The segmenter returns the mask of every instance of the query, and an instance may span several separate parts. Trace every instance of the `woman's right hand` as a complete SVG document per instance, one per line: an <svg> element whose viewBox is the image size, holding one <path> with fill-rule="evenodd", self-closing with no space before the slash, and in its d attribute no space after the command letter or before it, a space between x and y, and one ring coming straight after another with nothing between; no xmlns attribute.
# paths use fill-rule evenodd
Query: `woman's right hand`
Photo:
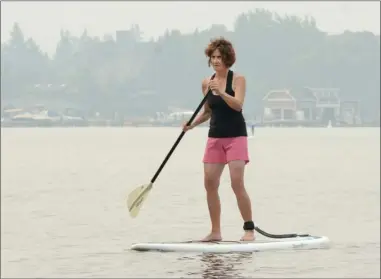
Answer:
<svg viewBox="0 0 381 279"><path fill-rule="evenodd" d="M189 121L187 121L183 123L182 126L184 132L188 132L187 131L192 129L194 127L191 125L187 125L187 122Z"/></svg>

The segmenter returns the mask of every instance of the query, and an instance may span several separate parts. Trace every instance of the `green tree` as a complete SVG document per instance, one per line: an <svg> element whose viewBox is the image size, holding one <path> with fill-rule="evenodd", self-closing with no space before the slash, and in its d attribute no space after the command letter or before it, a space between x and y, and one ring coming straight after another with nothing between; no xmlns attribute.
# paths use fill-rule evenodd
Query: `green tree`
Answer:
<svg viewBox="0 0 381 279"><path fill-rule="evenodd" d="M266 92L273 89L288 88L296 92L305 86L318 87L337 87L341 89L341 98L346 99L356 99L361 102L363 114L371 118L379 117L380 87L380 37L368 32L344 32L338 35L329 35L318 28L315 19L306 17L282 16L263 9L259 9L237 16L233 30L229 30L223 25L213 25L205 30L197 30L188 34L183 34L178 30L167 30L156 40L143 41L141 30L137 24L118 33L116 39L107 34L102 38L89 36L86 30L78 37L71 35L69 31L60 30L60 38L54 56L50 59L43 53L32 39L25 39L20 27L15 24L9 41L2 45L2 55L1 68L3 96L28 94L27 88L36 83L46 82L68 84L66 95L85 107L90 106L111 115L115 110L126 115L154 115L156 111L165 111L169 106L193 110L201 99L201 79L212 73L212 69L207 67L207 59L204 55L204 50L211 38L222 36L231 39L236 49L237 61L233 69L246 75L248 90L244 111L252 115L261 111L261 100Z"/></svg>

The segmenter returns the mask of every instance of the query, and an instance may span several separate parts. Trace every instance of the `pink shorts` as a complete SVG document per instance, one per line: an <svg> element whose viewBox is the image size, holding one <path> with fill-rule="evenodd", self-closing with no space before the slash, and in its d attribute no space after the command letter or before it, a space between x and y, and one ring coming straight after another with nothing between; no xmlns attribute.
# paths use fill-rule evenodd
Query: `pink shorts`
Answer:
<svg viewBox="0 0 381 279"><path fill-rule="evenodd" d="M241 136L242 137L220 138L208 138L205 150L203 161L205 163L227 163L234 160L243 160L246 164L249 162L247 137Z"/></svg>

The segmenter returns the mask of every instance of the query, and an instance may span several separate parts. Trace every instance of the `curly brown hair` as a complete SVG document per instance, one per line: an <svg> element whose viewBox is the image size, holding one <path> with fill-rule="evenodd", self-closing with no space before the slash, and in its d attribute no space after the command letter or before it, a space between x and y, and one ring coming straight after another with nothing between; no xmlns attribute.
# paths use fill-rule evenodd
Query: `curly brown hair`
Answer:
<svg viewBox="0 0 381 279"><path fill-rule="evenodd" d="M220 38L212 39L208 45L205 50L205 55L209 57L208 64L209 68L211 64L211 57L213 53L217 48L221 54L222 58L222 61L227 68L229 68L235 64L236 58L235 51L231 42L222 37L218 37Z"/></svg>

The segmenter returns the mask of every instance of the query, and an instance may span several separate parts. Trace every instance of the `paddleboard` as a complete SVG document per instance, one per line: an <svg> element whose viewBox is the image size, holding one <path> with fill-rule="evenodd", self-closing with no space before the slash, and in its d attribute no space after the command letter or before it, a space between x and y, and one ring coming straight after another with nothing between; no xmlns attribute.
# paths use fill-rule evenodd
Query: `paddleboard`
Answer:
<svg viewBox="0 0 381 279"><path fill-rule="evenodd" d="M327 248L330 242L327 236L306 236L304 237L299 237L282 239L268 240L258 240L251 242L230 241L210 242L191 241L177 242L160 242L156 243L152 242L142 243L136 243L131 246L131 250L138 251L147 251L170 252L191 252L214 253L227 253L250 252L255 252L273 250L312 249L318 249Z"/></svg>

